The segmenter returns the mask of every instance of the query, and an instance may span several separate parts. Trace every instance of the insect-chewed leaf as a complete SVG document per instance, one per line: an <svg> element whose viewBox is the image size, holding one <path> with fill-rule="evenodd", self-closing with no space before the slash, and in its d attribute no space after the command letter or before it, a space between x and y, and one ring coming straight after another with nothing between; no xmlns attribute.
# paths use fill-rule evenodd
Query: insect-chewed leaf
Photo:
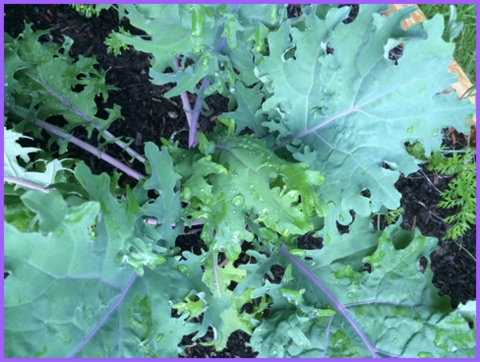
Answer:
<svg viewBox="0 0 480 362"><path fill-rule="evenodd" d="M419 259L424 256L429 262L429 255L437 245L437 239L422 236L420 231L399 235L401 219L381 232L372 230L371 220L357 215L348 232L342 234L331 230L327 225L336 219L332 212L319 236L328 237L329 241L319 250L306 250L302 262L346 310L352 321L347 321L338 310L335 315L327 313L313 314L308 312L308 308L320 308L324 310L330 302L303 271L294 266L291 270L291 278L284 278L281 284L270 285L267 281L264 286L254 290L256 296L266 293L273 298L272 310L252 335L252 347L259 352L259 357L275 356L280 357L369 357L373 356L422 357L474 357L476 344L475 329L468 326L469 316L462 316L462 311L452 309L447 297L438 295L438 291L432 283L433 272L428 268L422 272L419 267ZM245 280L249 280L264 262L261 258L257 267L248 266ZM290 309L286 308L279 295L278 289L290 301ZM369 263L371 270L363 270L363 263Z"/></svg>
<svg viewBox="0 0 480 362"><path fill-rule="evenodd" d="M442 40L444 25L441 15L403 31L400 22L409 16L416 8L406 7L388 16L380 15L387 8L383 5L360 5L358 15L354 21L346 24L341 21L348 16L348 7L331 7L328 12L316 7L309 8L300 18L284 22L278 29L268 35L269 53L257 68L258 77L265 83L266 100L263 104L263 112L268 113L271 120L262 124L278 133L279 141L295 139L298 146L290 148L297 159L310 164L312 170L317 170L327 177L318 192L323 200L335 202L338 219L350 220L349 209L365 215L379 211L381 207L395 209L399 206L400 194L393 186L401 173L408 174L419 169L414 158L407 153L404 144L410 141L420 141L428 154L441 146L441 128L452 126L461 131L468 131L465 119L476 110L466 99L459 100L454 92L445 93L458 78L447 70L455 46ZM403 56L396 62L388 58L388 51L400 43L404 44Z"/></svg>

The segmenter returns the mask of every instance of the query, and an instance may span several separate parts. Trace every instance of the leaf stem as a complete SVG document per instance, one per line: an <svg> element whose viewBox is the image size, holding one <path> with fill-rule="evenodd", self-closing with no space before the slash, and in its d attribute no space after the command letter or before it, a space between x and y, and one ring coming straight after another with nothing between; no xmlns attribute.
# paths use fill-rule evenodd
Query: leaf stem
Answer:
<svg viewBox="0 0 480 362"><path fill-rule="evenodd" d="M210 83L205 75L202 81L202 84L199 91L199 95L197 97L194 108L192 116L192 121L189 133L189 148L196 146L198 143L198 132L197 127L200 114L201 106L201 94L209 87Z"/></svg>
<svg viewBox="0 0 480 362"><path fill-rule="evenodd" d="M182 92L180 96L182 101L183 107L186 113L187 120L189 125L189 148L195 147L198 143L198 132L197 127L201 109L202 96L204 92L209 86L211 82L206 78L209 76L205 76L202 80L202 83L197 93L197 98L194 107L193 111L192 111L187 92ZM217 51L221 52L226 44L226 37L222 37L219 45ZM178 62L178 58L174 57L173 61L175 66L177 70L181 70ZM234 13L238 12L240 5L236 5Z"/></svg>
<svg viewBox="0 0 480 362"><path fill-rule="evenodd" d="M8 176L4 175L4 182L16 184L27 188L32 189L38 190L44 193L48 193L54 191L51 189L46 189L43 187L35 183L24 180L16 177Z"/></svg>
<svg viewBox="0 0 480 362"><path fill-rule="evenodd" d="M350 324L355 331L362 340L369 351L371 353L372 357L377 358L376 349L370 342L362 331L346 310L343 304L339 302L333 294L316 278L314 274L295 257L289 253L289 251L282 245L279 250L284 256L304 274L310 279L317 288L321 290L324 295L328 298L333 305L336 310L339 311Z"/></svg>
<svg viewBox="0 0 480 362"><path fill-rule="evenodd" d="M185 91L183 92L182 92L180 96L186 116L188 124L190 129L192 128L192 111L187 92ZM178 57L174 57L173 60L174 64L177 69L177 70L181 70L181 68L178 62Z"/></svg>
<svg viewBox="0 0 480 362"><path fill-rule="evenodd" d="M198 92L197 98L195 104L193 111L189 101L188 95L186 91L182 92L180 96L186 116L189 127L189 148L196 146L198 142L198 133L197 128L201 107L201 95L210 84L206 76L202 79L202 84ZM173 61L175 66L178 70L182 70L178 62L178 58L174 56Z"/></svg>
<svg viewBox="0 0 480 362"><path fill-rule="evenodd" d="M94 125L94 126L99 132L103 134L106 139L112 140L129 154L135 158L140 162L145 163L145 158L121 141L116 139L114 135L108 131L104 129L91 118L86 115L76 108L70 103L58 94L46 84L40 80L29 73L24 71L23 73L40 85L46 89L51 95L58 99L61 103L70 108L73 113L82 118L86 121Z"/></svg>
<svg viewBox="0 0 480 362"><path fill-rule="evenodd" d="M109 163L120 170L137 180L139 180L145 176L125 165L119 161L114 158L91 145L77 138L66 133L60 129L46 122L37 119L33 119L32 123L50 132L59 137L60 137L97 156L101 159Z"/></svg>
<svg viewBox="0 0 480 362"><path fill-rule="evenodd" d="M218 253L212 253L213 263L213 270L218 293L219 297L221 297L221 292L219 280L217 268L218 268L217 257L218 259Z"/></svg>
<svg viewBox="0 0 480 362"><path fill-rule="evenodd" d="M110 309L96 325L92 331L89 334L75 350L70 354L69 358L75 357L97 332L100 327L104 325L105 322L112 313L118 307L125 297L125 296L136 279L138 275L136 271L123 289L120 295L114 305Z"/></svg>

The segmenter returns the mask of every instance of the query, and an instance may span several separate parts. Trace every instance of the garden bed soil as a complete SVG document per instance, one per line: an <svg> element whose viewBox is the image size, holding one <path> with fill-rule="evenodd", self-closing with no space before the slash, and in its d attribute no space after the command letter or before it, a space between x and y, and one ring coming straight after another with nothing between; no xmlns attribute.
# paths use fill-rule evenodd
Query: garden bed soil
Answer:
<svg viewBox="0 0 480 362"><path fill-rule="evenodd" d="M142 141L132 147L143 154L143 144L148 141L160 144L160 137L177 139L182 147L187 147L188 137L188 125L179 97L168 99L162 97L172 86L154 86L149 80L149 55L130 49L117 57L107 53L104 40L112 30L117 30L121 26L134 32L125 19L119 21L117 13L111 10L102 12L100 16L87 19L67 5L5 5L4 17L5 31L15 38L24 28L24 22L33 23L34 30L49 29L49 39L61 44L65 36L72 38L74 43L71 49L72 56L95 56L100 66L107 71L106 82L122 90L110 92L107 103L98 102L100 108L110 107L114 104L120 105L125 119L114 122L108 131ZM443 240L443 235L449 226L442 219L456 211L438 208L439 192L445 190L452 178L427 171L425 165L418 173L400 177L395 186L402 194L401 205L404 209L402 227L409 230L420 229L423 235L434 236L439 239L439 248L431 254L431 267L434 273L433 283L439 288L439 293L450 295L452 307L476 298L475 284L476 266L471 257L455 243ZM231 335L225 350L218 352L209 347L194 343L186 337L183 342L190 346L185 349L187 357L256 357L248 345L249 336L241 331ZM226 100L220 96L207 97L207 103L210 109L208 116L202 115L199 121L201 131L210 129L218 115L228 110ZM91 168L93 173L112 172L113 168L108 164L70 144L68 156L84 160ZM200 249L203 243L198 229L193 229L177 239L177 243L183 250ZM464 148L466 138L456 133L445 132L444 137L445 144L453 149ZM457 242L475 256L476 250L475 225L471 230ZM321 248L321 239L306 234L298 243L305 249ZM127 161L115 145L107 145L104 150L113 157ZM124 175L121 180L123 185L132 184L136 181ZM79 129L74 135L88 141ZM142 165L133 163L132 167L144 172ZM290 15L295 16L298 8L290 7ZM208 333L202 340L206 342L214 337ZM283 271L276 270L276 279L280 279ZM248 248L248 243L244 243L244 248ZM191 104L196 100L192 97ZM95 143L93 136L91 142Z"/></svg>

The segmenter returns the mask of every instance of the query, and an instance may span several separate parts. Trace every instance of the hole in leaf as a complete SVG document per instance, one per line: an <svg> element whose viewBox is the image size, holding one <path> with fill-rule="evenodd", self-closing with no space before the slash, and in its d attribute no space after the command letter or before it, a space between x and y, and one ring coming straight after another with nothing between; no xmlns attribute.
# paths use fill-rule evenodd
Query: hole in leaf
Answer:
<svg viewBox="0 0 480 362"><path fill-rule="evenodd" d="M398 45L390 50L388 54L388 58L391 60L393 60L395 65L398 65L398 60L402 57L403 53L403 47L402 45Z"/></svg>
<svg viewBox="0 0 480 362"><path fill-rule="evenodd" d="M254 304L252 303L245 303L240 309L240 313L241 315L244 311L245 312L249 314L253 313L254 309Z"/></svg>
<svg viewBox="0 0 480 362"><path fill-rule="evenodd" d="M364 197L369 198L371 197L371 193L369 189L365 189L361 191L361 195Z"/></svg>
<svg viewBox="0 0 480 362"><path fill-rule="evenodd" d="M340 224L337 220L336 225L337 229L341 234L345 234L349 232L349 227L348 225L344 225Z"/></svg>
<svg viewBox="0 0 480 362"><path fill-rule="evenodd" d="M308 233L298 238L297 243L297 247L306 250L312 250L321 249L323 246L323 238L314 236L314 233Z"/></svg>
<svg viewBox="0 0 480 362"><path fill-rule="evenodd" d="M394 163L386 162L382 162L381 165L382 168L389 170L394 170L398 168L398 166Z"/></svg>
<svg viewBox="0 0 480 362"><path fill-rule="evenodd" d="M348 24L354 21L358 15L359 11L359 5L357 4L339 4L338 7L339 8L346 6L350 7L350 11L347 19L343 20L344 25L345 24Z"/></svg>
<svg viewBox="0 0 480 362"><path fill-rule="evenodd" d="M80 93L85 89L85 85L81 84L78 84L73 87L71 87L71 89L73 92Z"/></svg>
<svg viewBox="0 0 480 362"><path fill-rule="evenodd" d="M298 17L302 15L302 12L301 5L297 5L291 4L287 6L287 14L288 18L294 18Z"/></svg>
<svg viewBox="0 0 480 362"><path fill-rule="evenodd" d="M230 281L232 282L228 285L227 289L231 291L233 291L238 284L238 283L234 281Z"/></svg>
<svg viewBox="0 0 480 362"><path fill-rule="evenodd" d="M372 267L370 263L364 263L363 268L363 270L368 272L369 273L373 272L372 271Z"/></svg>
<svg viewBox="0 0 480 362"><path fill-rule="evenodd" d="M401 229L397 229L393 234L392 232L392 243L396 250L399 250L404 249L410 244L413 239L414 235L413 231Z"/></svg>
<svg viewBox="0 0 480 362"><path fill-rule="evenodd" d="M282 177L280 174L276 179L271 182L270 183L270 189L273 189L275 187L279 187L281 189L284 184L283 185Z"/></svg>
<svg viewBox="0 0 480 362"><path fill-rule="evenodd" d="M39 37L38 41L43 44L44 43L52 42L54 41L54 37L50 34L48 33L49 34L44 34ZM58 51L62 54L64 53L64 49L62 48Z"/></svg>
<svg viewBox="0 0 480 362"><path fill-rule="evenodd" d="M282 56L282 60L285 62L292 58L295 60L296 60L295 54L296 52L296 48L294 45L294 47L287 49Z"/></svg>
<svg viewBox="0 0 480 362"><path fill-rule="evenodd" d="M172 73L174 72L172 68L171 67L167 67L164 72L166 74Z"/></svg>
<svg viewBox="0 0 480 362"><path fill-rule="evenodd" d="M252 129L247 127L248 128L246 128L239 133L240 136L245 135L251 135L255 133Z"/></svg>
<svg viewBox="0 0 480 362"><path fill-rule="evenodd" d="M342 234L348 233L349 231L349 225L350 225L354 222L355 218L355 213L353 210L349 210L349 214L350 214L352 218L350 222L345 222L345 224L342 224L337 221L336 224L337 230Z"/></svg>
<svg viewBox="0 0 480 362"><path fill-rule="evenodd" d="M419 269L423 275L427 267L428 263L428 261L426 257L422 256L419 261Z"/></svg>
<svg viewBox="0 0 480 362"><path fill-rule="evenodd" d="M284 273L284 268L278 265L273 265L269 271L264 275L264 278L269 280L271 283L275 284L279 284L281 281L283 277Z"/></svg>
<svg viewBox="0 0 480 362"><path fill-rule="evenodd" d="M389 224L386 219L386 215L382 214L375 214L372 218L372 224L375 230L384 230Z"/></svg>

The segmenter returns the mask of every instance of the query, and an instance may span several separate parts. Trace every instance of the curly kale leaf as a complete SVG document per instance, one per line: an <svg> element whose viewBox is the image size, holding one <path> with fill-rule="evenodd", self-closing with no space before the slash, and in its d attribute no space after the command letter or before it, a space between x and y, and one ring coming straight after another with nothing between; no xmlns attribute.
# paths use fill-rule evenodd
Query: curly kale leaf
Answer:
<svg viewBox="0 0 480 362"><path fill-rule="evenodd" d="M321 184L323 178L318 172L310 171L306 164L286 162L267 149L263 142L252 137L246 136L216 135L208 146L200 144L200 148L205 148L205 154L201 154L196 150L172 150L173 157L176 159L177 171L182 177L184 188L184 195L190 202L185 212L193 219L203 221L202 239L207 243L211 252L224 252L229 259L236 260L241 250L240 245L243 240L252 241L255 233L246 229L246 217L250 216L253 222L283 236L301 235L314 229L310 218L323 214L321 201L317 196L312 186Z"/></svg>
<svg viewBox="0 0 480 362"><path fill-rule="evenodd" d="M87 58L80 56L77 61L68 54L74 41L66 36L64 43L60 46L52 42L41 43L39 39L46 31L33 31L31 24L26 24L24 32L15 39L5 33L5 95L6 109L23 118L23 122L16 125L16 130L23 132L29 121L35 118L43 120L51 116L63 116L68 123L62 128L70 130L80 125L85 126L91 136L93 128L107 129L112 122L121 118L120 109L117 105L110 109L106 109L109 117L105 118L97 117L98 108L94 97L101 96L105 101L108 97L108 91L116 88L105 84L105 71L96 69L97 61L93 58ZM34 132L39 133L38 129L33 128Z"/></svg>

